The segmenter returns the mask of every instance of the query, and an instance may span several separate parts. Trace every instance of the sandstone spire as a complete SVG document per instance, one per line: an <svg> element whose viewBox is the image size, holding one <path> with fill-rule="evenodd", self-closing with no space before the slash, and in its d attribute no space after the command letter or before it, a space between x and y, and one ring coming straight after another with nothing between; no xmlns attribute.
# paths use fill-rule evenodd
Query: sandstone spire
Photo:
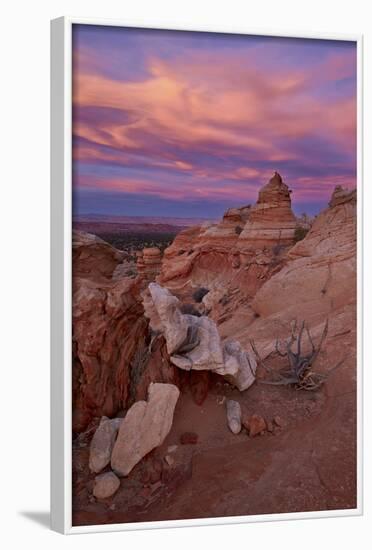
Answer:
<svg viewBox="0 0 372 550"><path fill-rule="evenodd" d="M283 181L279 173L275 172L273 176L266 185L260 189L258 199L255 205L250 209L249 218L238 240L238 247L242 250L254 249L254 250L271 247L277 244L282 245L289 245L293 243L294 233L296 225L296 219L292 211L290 194L291 192L288 187Z"/></svg>

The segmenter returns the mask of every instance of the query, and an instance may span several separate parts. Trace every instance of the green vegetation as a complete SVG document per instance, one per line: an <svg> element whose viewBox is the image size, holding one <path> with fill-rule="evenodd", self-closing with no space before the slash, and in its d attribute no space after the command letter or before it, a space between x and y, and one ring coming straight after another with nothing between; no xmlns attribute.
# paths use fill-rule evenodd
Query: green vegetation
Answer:
<svg viewBox="0 0 372 550"><path fill-rule="evenodd" d="M309 229L306 228L301 226L297 226L295 229L294 238L294 242L296 243L304 239L307 234L309 230Z"/></svg>
<svg viewBox="0 0 372 550"><path fill-rule="evenodd" d="M155 247L159 248L162 252L171 244L176 234L172 233L161 233L157 232L151 233L116 233L96 232L97 235L104 240L120 250L123 250L129 253L136 250L141 250L145 248Z"/></svg>
<svg viewBox="0 0 372 550"><path fill-rule="evenodd" d="M194 300L198 303L202 302L203 297L209 292L209 289L202 287L200 287L194 291L193 295L192 295Z"/></svg>

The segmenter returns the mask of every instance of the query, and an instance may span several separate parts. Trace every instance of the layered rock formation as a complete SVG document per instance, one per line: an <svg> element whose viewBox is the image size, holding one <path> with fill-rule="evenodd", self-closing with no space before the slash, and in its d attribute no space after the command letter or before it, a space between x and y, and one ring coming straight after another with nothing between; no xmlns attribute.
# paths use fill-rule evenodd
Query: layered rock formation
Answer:
<svg viewBox="0 0 372 550"><path fill-rule="evenodd" d="M347 358L346 363L355 366L356 297L356 193L336 188L330 202L330 207L324 210L316 219L306 237L291 248L287 255L286 265L262 285L250 303L255 315L246 328L238 329L239 310L235 311L234 319L226 323L223 330L224 335L234 334L244 345L249 346L249 339L254 338L262 356L268 355L273 349L274 341L277 336L285 338L290 335L290 324L295 318L299 321L304 319L316 337L320 336L325 320L329 319L329 329L324 351L327 358L327 349L333 353L332 362L341 359L344 353ZM344 337L337 337L338 333Z"/></svg>
<svg viewBox="0 0 372 550"><path fill-rule="evenodd" d="M145 347L147 324L143 316L143 310L140 295L140 286L136 280L126 278L116 282L109 280L100 283L87 279L75 278L73 283L73 426L75 431L81 431L94 416L112 416L125 407L130 395L131 366L138 346Z"/></svg>
<svg viewBox="0 0 372 550"><path fill-rule="evenodd" d="M143 270L138 279L114 278L116 258L99 242L99 253L108 259L104 271L97 271L90 256L78 253L85 272L77 265L74 287L73 323L74 337L73 397L74 424L80 431L93 416L124 416L123 420L102 418L90 446L90 470L99 474L93 482L86 458L85 469L89 474L89 491L99 502L86 504L107 514L108 522L137 521L192 517L210 517L231 514L355 508L356 499L356 193L336 187L328 207L315 220L303 241L293 244L294 221L290 207L290 193L277 174L261 192L256 206L228 210L221 223L185 230L167 250L159 279L167 289L155 282L148 283L158 269L157 253L149 253L147 267L142 254ZM288 368L288 358L277 355L275 342L290 339L294 321L305 322L317 347L327 319L328 331L312 369L324 373L341 364L316 392L295 391L290 388L260 383L250 387L256 376L263 382L269 382L278 370ZM82 498L81 466L75 466L74 499ZM251 341L270 368L257 371ZM192 392L182 387L182 396L175 384L183 370ZM102 523L102 517L89 517L81 515L80 524ZM301 350L305 354L312 348L305 329ZM184 305L199 308L195 315L184 313ZM248 479L251 498L247 499L242 479ZM195 407L194 393L200 394L203 407ZM231 385L219 382L211 373L222 375ZM168 508L163 510L161 503L164 496L170 499ZM114 473L132 478L120 482ZM206 375L202 388L197 377ZM190 379L196 375L195 393ZM106 472L109 463L115 472ZM179 476L181 470L193 473ZM190 456L196 444L191 464Z"/></svg>
<svg viewBox="0 0 372 550"><path fill-rule="evenodd" d="M148 284L143 254L143 275L136 279L119 278L116 282L110 267L118 260L108 260L104 272L97 272L89 256L81 256L90 268L74 280L74 336L73 403L75 423L81 429L94 416L124 416L123 421L102 419L91 445L91 470L98 472L110 465L121 476L132 476L120 482L111 471L98 475L88 494L104 500L115 493L115 515L105 502L108 522L137 521L192 517L250 514L353 508L356 502L356 192L336 187L328 207L317 217L303 240L293 244L295 221L290 206L290 192L277 173L261 191L256 206L228 210L220 224L208 224L183 231L167 249L158 281ZM341 364L316 392L296 391L280 385L251 384L256 377L267 383L277 370L287 368L288 357L277 356L275 342L289 339L294 321L305 322L317 347L327 319L328 331L313 369L323 373ZM178 479L177 492L167 480L176 463L188 464L180 450L191 453L191 443L198 447L192 458L192 475ZM195 407L192 384L179 395L177 375L185 371L182 381L206 375L199 402L204 407ZM270 369L257 369L251 346L252 341ZM198 306L201 316L184 313L184 306ZM239 392L209 373L217 373L244 392ZM304 330L303 354L312 349ZM153 278L156 252L147 266ZM171 500L165 510L160 504L164 495ZM251 498L247 499L246 485L240 482L248 479ZM75 484L75 493L80 499L81 484ZM153 492L163 490L157 502ZM115 443L117 423L122 423ZM100 254L112 255L100 246ZM83 514L79 523L89 524ZM97 517L90 517L90 523L97 524ZM249 444L241 439L249 433ZM195 287L201 287L194 301ZM147 476L142 484L142 470Z"/></svg>
<svg viewBox="0 0 372 550"><path fill-rule="evenodd" d="M147 248L137 252L137 271L140 278L146 283L153 281L159 274L161 270L161 251L155 247Z"/></svg>
<svg viewBox="0 0 372 550"><path fill-rule="evenodd" d="M187 287L205 286L211 290L220 286L235 288L239 287L240 292L252 297L260 287L282 263L283 256L288 248L293 245L296 225L296 219L291 209L290 191L279 174L275 173L268 183L260 190L257 203L253 206L246 206L228 209L221 222L216 224L207 224L183 231L175 239L170 247L165 250L161 273L157 281L169 288L177 290Z"/></svg>
<svg viewBox="0 0 372 550"><path fill-rule="evenodd" d="M90 235L76 232L75 237L74 269L73 274L73 309L72 313L73 329L73 431L78 432L84 430L93 417L113 416L137 399L141 399L146 395L148 384L153 381L177 383L177 371L170 365L165 346L165 342L160 338L149 348L151 338L148 329L148 323L143 314L141 292L143 285L141 278L115 277L115 271L123 260L123 254L102 240Z"/></svg>
<svg viewBox="0 0 372 550"><path fill-rule="evenodd" d="M100 278L111 278L116 267L124 261L126 257L125 253L116 249L95 235L76 230L72 230L72 255L73 277L82 277L95 279Z"/></svg>
<svg viewBox="0 0 372 550"><path fill-rule="evenodd" d="M293 315L302 313L302 317L317 316L323 318L350 304L355 303L356 295L356 198L355 191L342 193L342 201L340 201L340 189L336 188L331 200L330 207L322 212L316 219L311 229L305 238L292 247L288 254L288 264L259 290L252 303L252 307L262 316L291 310Z"/></svg>
<svg viewBox="0 0 372 550"><path fill-rule="evenodd" d="M252 354L243 350L237 341L229 341L222 343L215 322L206 316L197 316L181 313L179 300L166 289L155 283L150 283L148 289L149 293L144 295L145 314L150 320L152 330L164 335L171 362L181 369L188 371L205 370L214 372L225 377L240 390L246 390L255 380L256 362Z"/></svg>
<svg viewBox="0 0 372 550"><path fill-rule="evenodd" d="M267 248L269 249L277 245L286 246L293 244L296 224L296 219L292 211L290 194L291 192L278 173L276 171L274 175L265 186L260 189L257 202L250 210L249 217L239 238L237 245L240 251L246 251L257 250Z"/></svg>

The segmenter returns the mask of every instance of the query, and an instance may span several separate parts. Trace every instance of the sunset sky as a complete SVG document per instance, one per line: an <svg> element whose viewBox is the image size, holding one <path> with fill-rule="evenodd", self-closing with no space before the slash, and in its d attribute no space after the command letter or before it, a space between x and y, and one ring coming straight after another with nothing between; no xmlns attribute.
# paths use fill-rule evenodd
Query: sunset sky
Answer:
<svg viewBox="0 0 372 550"><path fill-rule="evenodd" d="M113 215L164 216L217 218L229 207L255 202L258 190L276 170L293 191L292 199L295 212L316 213L327 204L333 187L338 183L353 188L356 184L356 46L354 42L344 42L134 29L84 25L73 25L73 214L97 213Z"/></svg>

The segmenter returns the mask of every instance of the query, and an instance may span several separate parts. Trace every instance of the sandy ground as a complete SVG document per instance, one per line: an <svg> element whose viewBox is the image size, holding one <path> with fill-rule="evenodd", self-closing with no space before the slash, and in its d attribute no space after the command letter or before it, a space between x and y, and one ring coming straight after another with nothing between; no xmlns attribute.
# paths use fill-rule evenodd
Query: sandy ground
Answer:
<svg viewBox="0 0 372 550"><path fill-rule="evenodd" d="M356 388L350 386L350 372L340 372L335 380L330 379L318 392L297 391L292 388L270 386L257 383L242 393L223 382L213 380L207 397L202 405L195 404L189 388L184 388L177 404L172 428L163 445L148 455L127 477L121 480L121 487L115 495L106 501L98 502L92 497L93 477L88 471L89 441L74 442L73 461L73 525L80 525L198 518L327 510L350 509L356 507ZM251 439L244 428L239 435L233 435L227 428L225 402L228 397L240 402L244 415L259 414L271 422L274 417L280 417L280 425ZM185 432L198 433L198 444L180 445L180 435Z"/></svg>

